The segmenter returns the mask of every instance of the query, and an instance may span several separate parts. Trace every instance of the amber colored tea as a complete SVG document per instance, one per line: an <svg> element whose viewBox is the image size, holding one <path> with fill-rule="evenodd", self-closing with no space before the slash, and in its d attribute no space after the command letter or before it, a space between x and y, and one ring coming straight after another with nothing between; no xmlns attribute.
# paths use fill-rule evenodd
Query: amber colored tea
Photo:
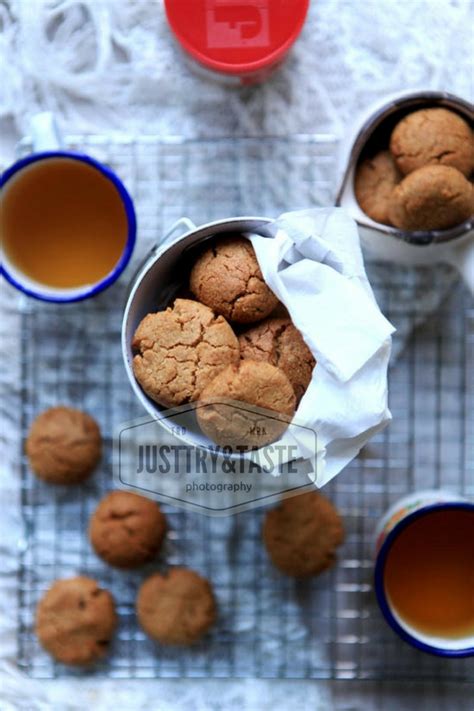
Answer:
<svg viewBox="0 0 474 711"><path fill-rule="evenodd" d="M474 513L457 509L433 512L422 517L410 524L395 541L388 554L385 570L385 588L392 607L401 619L424 634L446 638L457 638L474 635Z"/></svg>
<svg viewBox="0 0 474 711"><path fill-rule="evenodd" d="M89 164L69 158L50 158L36 162L21 170L8 181L2 190L0 220L2 247L6 257L21 273L35 281L51 287L62 288L79 287L99 282L115 267L125 249L128 227L126 212L119 195L112 182Z"/></svg>

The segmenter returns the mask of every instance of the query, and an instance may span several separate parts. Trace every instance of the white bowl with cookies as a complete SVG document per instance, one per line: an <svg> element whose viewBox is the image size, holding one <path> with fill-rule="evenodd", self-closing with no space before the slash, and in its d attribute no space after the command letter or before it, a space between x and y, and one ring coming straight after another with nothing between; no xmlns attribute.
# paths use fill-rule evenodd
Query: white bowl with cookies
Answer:
<svg viewBox="0 0 474 711"><path fill-rule="evenodd" d="M425 265L447 261L457 268L470 289L474 291L474 187L470 179L474 171L474 110L469 102L446 92L425 91L399 93L370 108L360 119L342 148L341 157L343 177L336 201L357 221L362 244L378 258L410 265Z"/></svg>

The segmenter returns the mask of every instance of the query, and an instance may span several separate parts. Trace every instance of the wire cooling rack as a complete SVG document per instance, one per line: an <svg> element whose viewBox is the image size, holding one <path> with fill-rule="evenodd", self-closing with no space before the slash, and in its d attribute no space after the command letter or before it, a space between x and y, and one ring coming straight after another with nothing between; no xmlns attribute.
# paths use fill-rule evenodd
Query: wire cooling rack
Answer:
<svg viewBox="0 0 474 711"><path fill-rule="evenodd" d="M60 306L22 300L20 353L23 385L21 401L22 445L21 502L25 534L20 551L18 641L18 663L31 677L46 678L87 673L58 665L40 648L33 632L35 606L53 579L82 573L96 578L113 592L121 621L110 656L90 673L114 678L149 677L254 677L474 681L473 660L441 660L414 651L398 639L381 619L372 590L372 548L375 523L393 501L418 488L445 486L472 497L474 493L474 379L473 375L474 309L472 300L460 286L448 290L453 278L448 270L405 270L372 263L369 269L375 292L384 313L398 325L397 358L390 371L390 394L393 423L366 446L359 457L325 489L344 516L347 535L335 568L310 582L295 582L280 575L270 566L261 542L262 510L246 512L219 520L164 506L171 527L164 553L153 567L134 573L113 570L94 557L86 536L88 520L100 497L112 487L111 438L115 424L143 414L126 380L121 360L119 334L125 293L134 267L129 268L118 284L88 303ZM78 136L68 138L67 145L90 153L114 166L133 192L139 218L139 242L136 263L176 219L186 214L198 223L230 215L255 214L274 216L285 210L330 202L333 197L335 140L329 136L201 141L148 138L136 140ZM150 570L172 564L188 565L212 580L219 605L218 623L206 639L190 650L160 647L147 639L137 625L133 604L140 581ZM105 441L103 462L93 478L82 486L66 489L47 486L31 476L22 446L32 419L40 410L58 403L73 404L92 413L100 423Z"/></svg>

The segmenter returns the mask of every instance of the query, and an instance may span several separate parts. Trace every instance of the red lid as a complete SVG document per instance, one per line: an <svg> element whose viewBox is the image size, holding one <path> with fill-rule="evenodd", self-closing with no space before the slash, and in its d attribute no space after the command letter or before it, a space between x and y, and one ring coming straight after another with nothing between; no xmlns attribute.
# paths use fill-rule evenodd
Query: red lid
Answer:
<svg viewBox="0 0 474 711"><path fill-rule="evenodd" d="M308 10L309 0L164 0L169 23L177 38L185 50L201 63L218 71L231 74L239 74L258 70L278 62L295 41L301 30Z"/></svg>

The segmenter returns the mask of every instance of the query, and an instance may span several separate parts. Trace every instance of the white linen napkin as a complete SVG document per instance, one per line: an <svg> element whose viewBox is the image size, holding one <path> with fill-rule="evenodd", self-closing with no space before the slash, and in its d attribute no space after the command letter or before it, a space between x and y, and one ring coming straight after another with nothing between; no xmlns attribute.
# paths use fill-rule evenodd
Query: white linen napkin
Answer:
<svg viewBox="0 0 474 711"><path fill-rule="evenodd" d="M354 458L366 442L389 422L391 417L387 404L387 373L391 344L391 335L395 330L379 310L366 276L356 225L341 208L324 208L282 214L272 225L273 239L249 233L265 280L287 309L295 325L299 329L317 361L311 382L299 405L294 422L279 443L297 445L301 456L312 461L315 483L321 487L337 474ZM316 431L317 446L314 452L314 440L304 428Z"/></svg>

